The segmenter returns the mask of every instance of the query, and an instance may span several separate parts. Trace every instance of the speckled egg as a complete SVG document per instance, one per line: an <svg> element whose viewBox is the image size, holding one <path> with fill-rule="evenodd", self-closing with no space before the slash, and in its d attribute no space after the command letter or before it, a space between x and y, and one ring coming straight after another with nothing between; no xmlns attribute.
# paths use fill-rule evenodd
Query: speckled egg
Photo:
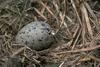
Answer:
<svg viewBox="0 0 100 67"><path fill-rule="evenodd" d="M16 43L23 44L24 44L31 48L35 50L42 50L50 47L52 44L54 40L53 35L51 33L51 29L50 25L45 22L39 21L36 21L32 22L28 24L21 29L16 36Z"/></svg>

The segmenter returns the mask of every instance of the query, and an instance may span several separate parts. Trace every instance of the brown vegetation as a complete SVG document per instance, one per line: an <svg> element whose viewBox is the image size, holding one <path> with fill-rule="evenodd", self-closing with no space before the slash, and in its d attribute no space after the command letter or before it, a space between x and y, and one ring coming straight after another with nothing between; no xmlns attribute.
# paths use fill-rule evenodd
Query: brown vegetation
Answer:
<svg viewBox="0 0 100 67"><path fill-rule="evenodd" d="M99 67L100 65L100 4L99 0L0 0L0 67L6 64L7 59L11 58L12 57L16 57L16 56L21 59L22 64L23 63L29 67L53 67L70 67L68 66L75 67ZM16 44L14 39L18 31L25 25L31 22L36 20L45 21L50 24L55 34L55 38L57 42L57 43L53 45L58 45L54 48L52 48L52 47L46 50L40 51L36 51L29 49L31 48L21 46L18 44Z"/></svg>

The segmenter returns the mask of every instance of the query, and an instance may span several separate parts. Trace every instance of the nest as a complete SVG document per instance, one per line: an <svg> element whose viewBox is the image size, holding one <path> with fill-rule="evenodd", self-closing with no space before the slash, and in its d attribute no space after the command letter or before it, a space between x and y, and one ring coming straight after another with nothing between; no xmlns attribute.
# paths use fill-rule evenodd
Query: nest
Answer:
<svg viewBox="0 0 100 67"><path fill-rule="evenodd" d="M0 0L0 67L6 65L4 64L8 64L7 59L9 59L13 57L16 57L21 60L22 63L25 64L26 67L53 67L51 66L58 67L65 67L72 66L77 67L75 66L82 67L89 67L87 66L94 67L99 67L100 65L100 4L99 0L56 0L4 0L6 1ZM20 45L15 43L15 37L18 31L24 26L33 21L37 21L35 20L42 21L47 21L50 25L55 34L55 38L57 42L54 45L54 46L48 49L40 51L36 51L29 48L30 47L20 46ZM56 48L55 46L56 44Z"/></svg>

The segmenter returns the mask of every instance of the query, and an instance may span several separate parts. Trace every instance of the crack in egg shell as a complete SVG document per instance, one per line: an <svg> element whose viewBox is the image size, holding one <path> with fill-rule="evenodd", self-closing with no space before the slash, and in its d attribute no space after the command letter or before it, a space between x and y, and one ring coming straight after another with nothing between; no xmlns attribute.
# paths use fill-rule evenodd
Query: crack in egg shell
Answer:
<svg viewBox="0 0 100 67"><path fill-rule="evenodd" d="M51 46L54 40L53 35L51 33L51 29L50 25L44 22L40 21L35 21L33 22L32 22L25 26L20 30L16 36L16 43L24 44L31 48L35 50L42 50L50 47L50 44Z"/></svg>

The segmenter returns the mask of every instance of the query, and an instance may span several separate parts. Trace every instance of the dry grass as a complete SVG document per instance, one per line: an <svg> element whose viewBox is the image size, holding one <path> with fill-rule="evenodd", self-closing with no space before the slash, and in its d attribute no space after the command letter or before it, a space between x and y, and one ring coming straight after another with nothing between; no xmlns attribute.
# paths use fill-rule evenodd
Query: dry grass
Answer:
<svg viewBox="0 0 100 67"><path fill-rule="evenodd" d="M23 63L27 63L29 66L26 67L31 67L31 65L33 65L32 67L36 67L34 66L39 65L39 67L48 67L46 66L53 67L69 67L67 66L76 67L99 67L100 65L100 9L99 5L100 3L98 1L86 0L30 0L32 1L26 0L4 0L6 1L0 0L1 1L0 4L0 67L4 64L7 59L7 58L17 56L22 59ZM45 21L51 25L52 29L55 33L55 35L57 42L55 45L59 45L55 48L51 48L46 50L40 51L34 51L27 47L19 46L19 45L15 43L14 39L18 31L25 25L31 22L36 20Z"/></svg>

